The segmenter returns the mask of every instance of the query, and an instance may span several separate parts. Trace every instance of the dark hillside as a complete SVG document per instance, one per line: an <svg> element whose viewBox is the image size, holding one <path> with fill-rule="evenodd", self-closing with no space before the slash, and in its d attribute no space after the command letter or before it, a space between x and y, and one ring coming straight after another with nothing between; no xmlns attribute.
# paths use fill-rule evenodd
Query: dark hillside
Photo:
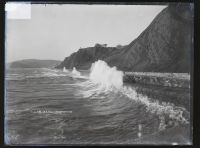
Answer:
<svg viewBox="0 0 200 148"><path fill-rule="evenodd" d="M189 4L172 4L159 13L148 27L133 41L128 45L120 48L114 47L97 46L81 49L77 52L66 58L57 68L64 68L62 67L71 68L76 67L79 69L86 69L90 68L91 63L99 59L106 61L110 66L115 66L119 69L125 71L152 72L166 72L181 73L190 71L191 52L192 48L193 26L193 11Z"/></svg>

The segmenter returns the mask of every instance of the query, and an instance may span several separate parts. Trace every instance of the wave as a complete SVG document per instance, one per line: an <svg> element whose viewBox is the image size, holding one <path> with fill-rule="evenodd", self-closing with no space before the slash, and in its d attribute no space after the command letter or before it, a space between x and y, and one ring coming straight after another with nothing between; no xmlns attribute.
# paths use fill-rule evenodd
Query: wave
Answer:
<svg viewBox="0 0 200 148"><path fill-rule="evenodd" d="M74 66L72 71L71 71L68 69L65 68L65 66L61 72L61 70L51 69L47 69L44 71L43 71L41 76L44 77L54 77L67 76L75 78L87 78L88 80L88 77L83 76Z"/></svg>
<svg viewBox="0 0 200 148"><path fill-rule="evenodd" d="M99 60L92 64L90 71L90 77L89 75L90 80L94 82L95 83L101 84L102 86L107 88L114 87L118 89L122 87L123 85L123 73L122 71L118 71L116 67L109 67L107 63L103 61Z"/></svg>
<svg viewBox="0 0 200 148"><path fill-rule="evenodd" d="M42 74L37 74L33 76L27 76L27 78L36 77L55 77L66 76L66 74L59 73L49 72L42 72Z"/></svg>
<svg viewBox="0 0 200 148"><path fill-rule="evenodd" d="M63 77L68 76L74 78L75 83L66 85L76 85L80 87L79 92L75 95L80 95L84 98L97 99L102 99L109 98L108 94L109 95L120 93L120 95L124 96L138 103L142 104L146 107L146 111L157 115L160 119L160 129L164 129L166 125L165 124L166 121L172 121L176 124L180 123L189 124L189 115L188 111L184 108L176 106L174 104L167 102L162 102L138 93L133 87L127 86L123 84L123 72L116 69L116 67L110 67L105 61L99 60L92 64L89 75L87 76L83 76L80 71L79 71L74 67L72 71L67 70L45 69L38 69L30 75L31 74L23 75L23 78L27 78L50 77ZM79 78L87 80L83 82L75 81ZM16 77L19 75L12 75L12 77ZM124 97L119 97L122 99Z"/></svg>
<svg viewBox="0 0 200 148"><path fill-rule="evenodd" d="M80 77L81 75L82 74L78 71L77 70L74 66L72 72L73 76L75 76Z"/></svg>
<svg viewBox="0 0 200 148"><path fill-rule="evenodd" d="M23 109L21 110L8 110L7 113L10 114L16 114L24 112L28 112L40 114L69 114L70 113L71 115L72 111L60 110L52 110L38 109Z"/></svg>
<svg viewBox="0 0 200 148"><path fill-rule="evenodd" d="M161 125L162 124L166 121L163 121L167 118L169 119L167 120L172 120L176 122L180 122L183 124L188 124L189 122L187 118L186 118L189 114L187 110L185 108L176 106L174 104L167 102L159 102L158 100L154 100L142 94L138 94L135 90L129 87L124 86L121 90L121 92L129 98L137 102L144 104L146 107L146 111L153 113L158 115L161 121ZM187 115L186 116L185 118L183 114ZM161 128L163 128L162 126ZM164 117L165 115L165 118Z"/></svg>
<svg viewBox="0 0 200 148"><path fill-rule="evenodd" d="M14 113L18 114L17 113L27 112L31 110L27 108L28 109L15 110L6 110L6 113L11 114L16 114Z"/></svg>
<svg viewBox="0 0 200 148"><path fill-rule="evenodd" d="M63 72L69 72L69 70L64 67L63 70Z"/></svg>
<svg viewBox="0 0 200 148"><path fill-rule="evenodd" d="M165 129L166 125L167 124L165 124L168 120L170 124L172 122L175 124L181 123L184 124L188 124L189 122L189 118L188 120L189 115L188 111L185 108L176 106L174 104L167 102L161 102L157 100L148 97L142 94L137 93L137 91L133 88L129 86L124 86L123 81L123 72L117 70L116 67L109 67L106 62L99 60L92 64L90 71L89 80L83 83L78 84L83 87L85 88L80 92L82 93L84 97L94 97L92 98L100 97L102 93L107 94L111 92L119 92L130 99L138 103L140 103L146 106L146 111L151 113L154 114L158 115L158 116L160 120L160 125L159 130Z"/></svg>
<svg viewBox="0 0 200 148"><path fill-rule="evenodd" d="M29 71L25 73L15 74L6 74L6 80L23 80L31 78L37 78L52 77L61 77L70 76L70 74L65 72L63 72L59 70L55 69L43 68L38 68L38 69L30 71L29 69Z"/></svg>
<svg viewBox="0 0 200 148"><path fill-rule="evenodd" d="M90 80L88 80L86 81L81 83L75 84L81 88L79 91L79 94L85 98L105 98L105 95L108 94L112 91L116 90L116 89L105 87L104 86L100 84L94 83ZM102 95L103 93L104 95Z"/></svg>
<svg viewBox="0 0 200 148"><path fill-rule="evenodd" d="M64 110L66 111L54 110L31 110L32 113L43 114L69 114L70 113L71 115L72 111L68 111Z"/></svg>
<svg viewBox="0 0 200 148"><path fill-rule="evenodd" d="M21 69L14 71L16 73L6 73L6 80L11 80L18 81L25 80L31 78L46 78L51 77L49 78L60 77L67 77L76 78L85 79L89 79L87 75L82 75L74 66L73 70L66 69L64 66L63 70L54 69L48 68L38 68L30 69L26 69L26 71L22 73L21 70Z"/></svg>

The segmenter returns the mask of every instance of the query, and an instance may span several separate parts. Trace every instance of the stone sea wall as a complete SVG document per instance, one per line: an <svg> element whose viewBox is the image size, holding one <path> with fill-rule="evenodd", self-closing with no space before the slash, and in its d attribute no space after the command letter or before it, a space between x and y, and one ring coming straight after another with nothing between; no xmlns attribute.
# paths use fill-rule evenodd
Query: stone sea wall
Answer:
<svg viewBox="0 0 200 148"><path fill-rule="evenodd" d="M140 83L145 84L158 85L163 86L174 87L189 88L190 86L190 74L186 73L161 73L143 72L124 72L124 82L131 83Z"/></svg>

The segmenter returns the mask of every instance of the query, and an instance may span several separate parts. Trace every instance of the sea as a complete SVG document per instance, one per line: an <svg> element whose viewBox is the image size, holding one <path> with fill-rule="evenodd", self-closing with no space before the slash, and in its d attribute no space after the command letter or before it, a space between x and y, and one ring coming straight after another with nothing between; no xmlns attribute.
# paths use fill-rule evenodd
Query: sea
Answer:
<svg viewBox="0 0 200 148"><path fill-rule="evenodd" d="M92 64L91 69L87 70L80 70L75 68L71 69L39 68L6 68L5 81L5 143L9 145L102 145L161 145L188 145L192 144L191 129L190 109L178 104L172 103L166 100L169 96L173 99L184 98L188 98L188 105L190 102L190 95L189 90L172 88L161 86L152 86L141 84L127 84L123 82L123 72L119 71L116 67L110 67L103 61L100 60Z"/></svg>

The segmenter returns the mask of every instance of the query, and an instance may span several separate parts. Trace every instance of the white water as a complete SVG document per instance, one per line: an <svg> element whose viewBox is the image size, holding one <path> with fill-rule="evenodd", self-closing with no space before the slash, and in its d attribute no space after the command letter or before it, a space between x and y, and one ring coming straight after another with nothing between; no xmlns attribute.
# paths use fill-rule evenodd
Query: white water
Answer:
<svg viewBox="0 0 200 148"><path fill-rule="evenodd" d="M64 72L69 72L64 66L63 71Z"/></svg>
<svg viewBox="0 0 200 148"><path fill-rule="evenodd" d="M12 110L8 110L9 116L8 122L15 121L19 122L19 130L16 129L9 135L14 136L19 136L13 143L16 141L19 143L21 138L26 138L30 132L23 131L23 134L20 134L24 125L29 124L34 127L36 123L39 127L34 130L40 130L44 122L41 117L45 116L45 120L49 120L44 132L47 133L46 129L56 129L54 133L37 137L30 137L27 141L32 143L32 139L43 139L43 136L47 137L52 141L59 139L63 141L63 135L68 136L69 139L81 139L85 140L89 139L93 140L97 136L101 136L98 131L97 134L79 134L75 138L73 134L71 138L70 135L63 132L72 127L72 132L77 131L75 130L85 128L86 133L88 128L88 133L94 128L100 130L105 128L109 130L120 129L122 127L129 130L124 134L123 130L112 134L111 138L119 140L117 137L121 137L126 140L127 136L133 138L132 135L137 135L138 131L138 138L148 136L148 133L157 132L154 128L159 128L159 130L164 130L169 124L169 120L174 125L176 122L178 126L181 121L186 121L184 117L185 110L169 103L159 102L142 94L138 94L134 87L130 87L125 84L119 85L115 85L121 87L114 87L115 83L111 85L97 81L93 82L88 76L86 80L80 79L72 79L72 70L67 73L58 70L50 69L36 69L36 71L31 70L27 75L36 76L34 75L50 77L56 76L56 78L48 79L43 82L43 79L27 79L31 82L38 82L36 83L28 83L32 85L26 90L32 93L25 93L24 97L17 99L17 106L11 106ZM34 95L37 100L29 102L27 105L23 103L25 99L32 95ZM100 85L110 86L112 89L99 89ZM30 122L27 120L30 115L34 117L36 122ZM46 93L44 97L37 93L39 89ZM77 124L71 124L71 118L76 118ZM57 78L56 73L59 76L63 75L67 77ZM58 98L54 98L56 94L60 94ZM86 94L83 98L81 91ZM141 124L138 129L134 126ZM16 87L16 90L20 90L21 87ZM59 104L55 103L55 99L57 99ZM101 76L107 76L103 72ZM74 85L72 86L61 86L63 85ZM110 134L104 136L106 139ZM149 115L148 120L144 119ZM22 91L20 93L24 91L24 87L22 87ZM106 69L110 70L109 65ZM11 139L16 139L12 137L8 137ZM122 76L118 78L122 80ZM89 123L87 119L91 119ZM52 140L51 134L54 136ZM28 85L25 82L24 86ZM87 118L80 118L78 117L86 117ZM156 121L158 117L160 120ZM20 122L18 121L23 121L26 123ZM17 76L18 72L14 75ZM16 81L18 84L22 84ZM56 85L54 86L48 86L50 85ZM117 90L117 93L113 92ZM150 116L152 112L153 116ZM157 126L158 122L159 122L159 126ZM152 124L156 125L152 127ZM104 142L103 138L101 142ZM39 84L41 87L38 88ZM20 105L18 109L18 104ZM99 119L97 123L97 119ZM28 81L21 81L26 82Z"/></svg>
<svg viewBox="0 0 200 148"><path fill-rule="evenodd" d="M189 122L183 117L183 112L187 112L184 108L178 107L177 107L171 103L170 103L155 101L142 94L138 94L134 88L125 86L123 86L123 72L116 69L116 67L109 67L107 63L103 61L99 60L92 64L90 71L91 71L89 76L90 80L94 83L102 85L101 89L93 89L88 92L87 92L86 96L91 96L95 94L93 93L97 93L98 90L102 92L102 91L113 90L114 87L114 90L122 93L129 98L137 102L144 104L146 107L146 111L157 114L160 118L161 122L161 129L164 128L163 121L164 123L163 115L165 115L176 122L187 123ZM102 88L106 88L107 89L102 89Z"/></svg>
<svg viewBox="0 0 200 148"><path fill-rule="evenodd" d="M137 93L136 90L133 89L129 87L123 87L122 92L124 94L133 100L137 102L139 102L145 105L146 106L146 110L152 113L159 115L159 117L165 115L169 116L169 118L182 123L188 123L188 121L183 117L183 113L184 111L186 112L185 108L178 107L171 103L161 102L157 101L159 100L154 100L154 101L150 98L147 97L147 96L140 94ZM162 120L164 120L163 118Z"/></svg>
<svg viewBox="0 0 200 148"><path fill-rule="evenodd" d="M91 71L90 74L89 78L95 83L98 83L107 88L114 87L118 89L120 89L123 85L123 73L122 71L118 71L116 67L109 67L106 62L99 60L92 64L90 71Z"/></svg>
<svg viewBox="0 0 200 148"><path fill-rule="evenodd" d="M77 71L75 67L73 67L72 74L76 76L81 76L81 73L78 71Z"/></svg>

